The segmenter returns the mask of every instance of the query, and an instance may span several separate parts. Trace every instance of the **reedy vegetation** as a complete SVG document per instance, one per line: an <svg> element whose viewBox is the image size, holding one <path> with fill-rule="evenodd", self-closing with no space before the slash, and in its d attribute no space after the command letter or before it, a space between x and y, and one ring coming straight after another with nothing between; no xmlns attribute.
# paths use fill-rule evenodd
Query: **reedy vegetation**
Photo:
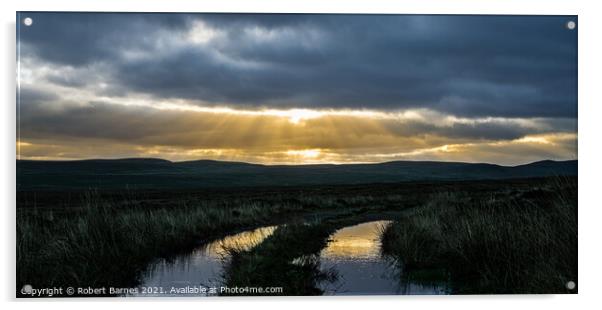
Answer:
<svg viewBox="0 0 602 310"><path fill-rule="evenodd" d="M171 203L171 207L147 208L133 192L128 202L101 199L95 192L88 192L79 207L68 210L45 210L41 208L25 208L17 210L17 247L16 251L17 273L17 292L25 283L37 287L101 287L105 286L122 287L132 287L138 285L142 274L148 264L160 257L169 257L241 229L251 228L286 220L293 214L313 213L329 209L345 209L355 204L373 201L373 197L354 196L340 197L284 196L275 195L258 199L233 198L214 201L201 200L191 201L184 199Z"/></svg>
<svg viewBox="0 0 602 310"><path fill-rule="evenodd" d="M35 287L58 286L92 287L111 286L129 286L136 285L141 271L156 257L167 256L192 247L203 241L218 237L226 232L267 222L279 211L293 212L301 209L303 205L290 203L277 206L249 201L243 204L229 203L207 203L199 202L193 205L184 204L175 207L147 209L140 207L114 208L110 205L92 198L73 214L58 218L47 212L31 210L19 210L17 217L17 273L18 285L31 284Z"/></svg>
<svg viewBox="0 0 602 310"><path fill-rule="evenodd" d="M93 192L89 193L78 208L17 208L17 291L26 283L36 288L57 286L90 287L130 287L138 285L145 268L154 260L190 250L203 243L240 230L270 224L290 222L292 215L325 213L331 216L357 218L359 214L404 209L420 204L416 211L386 229L383 234L383 244L385 251L396 258L404 270L445 267L453 274L454 293L521 292L565 292L564 283L568 280L576 281L577 235L576 214L576 179L571 179L545 185L540 182L528 183L527 191L500 183L499 188L475 191L472 184L461 185L462 190L445 191L426 200L428 192L365 191L360 193L343 189L323 194L273 194L252 198L226 197L213 200L180 198L170 200L170 206L149 208L136 191L117 201L105 199ZM228 270L239 270L227 276L226 282L233 285L256 282L252 269L244 268L257 265L267 272L270 264L280 265L297 284L283 278L284 294L318 294L316 282L333 278L333 274L318 273L318 262L312 254L317 253L333 227L318 221L312 226L287 225L254 249L232 249L232 263ZM272 283L268 273L262 282L269 286L279 286ZM293 260L300 268L292 266Z"/></svg>
<svg viewBox="0 0 602 310"><path fill-rule="evenodd" d="M396 258L404 276L411 276L413 271L445 268L451 275L453 293L558 293L577 292L567 290L565 284L569 281L577 281L577 180L557 179L546 186L519 193L508 192L504 195L492 195L488 198L477 199L464 192L443 192L432 197L427 204L405 217L384 228L382 232L383 252Z"/></svg>

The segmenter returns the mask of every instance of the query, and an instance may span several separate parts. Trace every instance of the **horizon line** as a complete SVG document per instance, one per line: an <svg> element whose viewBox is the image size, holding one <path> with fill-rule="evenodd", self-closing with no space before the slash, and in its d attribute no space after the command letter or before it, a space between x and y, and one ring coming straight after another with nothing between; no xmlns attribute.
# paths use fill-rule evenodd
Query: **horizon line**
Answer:
<svg viewBox="0 0 602 310"><path fill-rule="evenodd" d="M241 161L210 159L206 159L202 158L198 159L177 161L156 157L120 157L116 158L94 158L72 159L21 159L17 158L16 161L51 162L69 162L92 161L108 161L141 160L157 160L172 163L177 163L198 162L203 161L210 162L233 163L264 166L308 166L331 165L337 166L352 165L373 165L400 162L408 162L423 163L427 162L432 163L445 163L468 164L484 164L505 167L517 167L542 162L563 162L578 161L578 158L572 159L564 159L560 160L556 159L544 159L532 161L514 165L505 165L496 163L484 162L444 161L446 160L396 160L377 162L353 162L335 163L331 162L317 163L261 163Z"/></svg>

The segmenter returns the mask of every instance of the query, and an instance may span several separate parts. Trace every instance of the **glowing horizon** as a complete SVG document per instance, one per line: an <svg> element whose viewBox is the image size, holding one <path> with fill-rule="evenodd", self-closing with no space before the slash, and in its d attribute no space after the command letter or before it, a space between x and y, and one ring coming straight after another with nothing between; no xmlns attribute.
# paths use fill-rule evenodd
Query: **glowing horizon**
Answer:
<svg viewBox="0 0 602 310"><path fill-rule="evenodd" d="M53 144L37 142L37 139L22 139L17 142L18 159L39 160L69 160L101 158L153 157L176 161L205 159L257 163L269 165L286 164L320 164L371 163L401 160L419 160L481 162L511 165L527 163L545 159L564 160L576 159L576 153L572 153L572 144L576 144L577 134L565 131L555 131L556 122L569 122L562 125L569 131L573 123L569 120L550 118L457 117L426 109L417 109L389 111L338 109L263 109L245 110L226 107L210 107L163 101L154 104L143 100L129 99L124 102L114 102L104 98L103 107L125 107L134 109L125 115L113 114L120 119L129 119L135 114L153 111L171 113L186 120L185 131L195 132L194 120L207 120L214 117L215 125L207 126L210 130L224 130L224 134L217 137L225 143L237 133L237 125L260 122L267 130L262 133L257 133L255 139L262 140L259 146L250 145L240 148L230 146L197 148L182 146L178 147L149 143L132 147L121 155L92 155L102 154L102 150L97 150L86 156L69 156L70 144L63 142ZM489 127L493 126L522 128L527 134L518 135L512 139L462 138L452 139L439 135L458 126L464 126L478 130L479 126ZM520 160L505 160L491 156L475 156L480 148L501 149L505 147L511 152L520 147L543 150L551 154L546 157L531 157ZM391 134L391 130L402 131L415 126L431 126L430 133L423 129L421 134L430 134L432 143L411 141L413 137ZM318 139L311 133L321 130L321 139L328 138L329 143L312 144L309 140L296 146L292 142L284 148L269 143L274 140L286 141L308 135L307 139ZM338 142L349 147L340 149L322 147L323 144L334 145L337 138L344 135L336 131L350 126L358 127L360 132L355 134L355 143L350 139ZM388 145L395 139L404 142L407 138L416 145L410 149ZM46 151L57 150L54 156L30 155L32 150L44 146ZM371 141L359 141L358 136L364 133L374 136ZM79 105L62 103L64 109L73 108L77 109ZM276 137L271 134L289 132L285 137ZM150 112L147 120L153 129L153 119ZM358 154L354 154L354 149L364 149ZM81 150L82 144L71 147ZM242 141L232 141L233 146ZM384 147L388 152L379 152Z"/></svg>
<svg viewBox="0 0 602 310"><path fill-rule="evenodd" d="M35 22L31 27L20 27L18 57L18 117L17 158L23 159L67 160L101 158L155 157L175 161L206 159L267 164L369 163L402 160L462 161L514 165L543 160L569 160L577 158L576 72L576 32L565 29L566 17L521 17L519 32L514 28L518 17L446 16L247 15L177 14L30 13ZM81 36L67 30L82 23L95 26L83 29ZM348 24L347 32L329 27L333 22Z"/></svg>

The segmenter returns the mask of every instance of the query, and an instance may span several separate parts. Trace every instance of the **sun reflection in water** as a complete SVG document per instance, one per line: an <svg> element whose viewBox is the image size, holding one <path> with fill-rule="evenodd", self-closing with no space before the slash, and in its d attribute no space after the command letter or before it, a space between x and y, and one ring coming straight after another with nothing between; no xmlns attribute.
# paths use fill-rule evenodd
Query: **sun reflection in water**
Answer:
<svg viewBox="0 0 602 310"><path fill-rule="evenodd" d="M270 226L268 227L264 227L249 231L242 232L232 236L228 236L218 241L208 244L206 248L202 249L205 255L213 257L222 257L227 254L227 249L231 248L247 250L262 242L267 237L271 235L278 226Z"/></svg>
<svg viewBox="0 0 602 310"><path fill-rule="evenodd" d="M375 222L365 223L341 229L331 236L331 241L328 245L322 252L322 257L333 259L350 259L373 258L380 257L379 226L388 224L388 220Z"/></svg>

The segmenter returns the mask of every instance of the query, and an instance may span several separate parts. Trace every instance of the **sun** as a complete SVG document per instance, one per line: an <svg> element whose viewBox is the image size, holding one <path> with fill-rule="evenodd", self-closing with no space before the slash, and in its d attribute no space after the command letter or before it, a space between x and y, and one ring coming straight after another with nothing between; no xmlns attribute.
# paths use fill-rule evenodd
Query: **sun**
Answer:
<svg viewBox="0 0 602 310"><path fill-rule="evenodd" d="M295 124L299 124L302 120L304 120L321 117L319 116L323 115L318 111L306 109L293 109L286 111L286 115L291 123Z"/></svg>
<svg viewBox="0 0 602 310"><path fill-rule="evenodd" d="M319 157L321 153L321 151L317 149L308 149L304 150L290 150L286 152L287 155L295 157L300 157L306 159L314 159Z"/></svg>

